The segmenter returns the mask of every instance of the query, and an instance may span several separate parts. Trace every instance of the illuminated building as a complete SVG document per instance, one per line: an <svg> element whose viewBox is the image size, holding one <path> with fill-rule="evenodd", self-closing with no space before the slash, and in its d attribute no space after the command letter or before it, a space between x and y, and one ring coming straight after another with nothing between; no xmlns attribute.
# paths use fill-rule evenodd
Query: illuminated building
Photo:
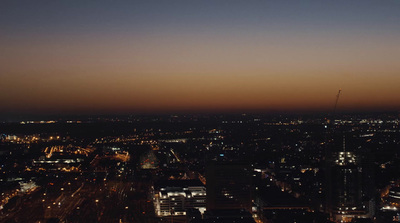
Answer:
<svg viewBox="0 0 400 223"><path fill-rule="evenodd" d="M154 195L154 201L156 210L156 214L159 216L182 215L186 215L186 211L190 209L198 209L202 213L204 213L206 206L206 189L204 185L198 180L170 180L170 181L157 182L156 189Z"/></svg>
<svg viewBox="0 0 400 223"><path fill-rule="evenodd" d="M362 184L363 180L363 169L361 163L360 157L353 152L346 150L345 138L343 136L343 147L341 151L333 152L329 170L328 171L328 202L327 207L332 219L335 221L341 221L348 222L352 219L357 218L364 218L369 217L368 213L369 203L363 201L363 188Z"/></svg>
<svg viewBox="0 0 400 223"><path fill-rule="evenodd" d="M400 207L400 187L394 187L389 190L388 200L393 206Z"/></svg>

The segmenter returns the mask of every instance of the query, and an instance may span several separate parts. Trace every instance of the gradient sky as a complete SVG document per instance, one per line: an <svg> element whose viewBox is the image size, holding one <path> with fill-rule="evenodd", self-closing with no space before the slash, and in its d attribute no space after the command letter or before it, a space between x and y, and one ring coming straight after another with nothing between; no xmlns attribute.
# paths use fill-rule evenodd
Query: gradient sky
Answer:
<svg viewBox="0 0 400 223"><path fill-rule="evenodd" d="M337 109L350 110L400 110L400 1L339 0L335 1L293 1L181 0L106 1L2 0L0 6L0 114L81 114L145 112L208 111L285 111L304 110L331 111L334 106L335 96L340 88L344 90Z"/></svg>

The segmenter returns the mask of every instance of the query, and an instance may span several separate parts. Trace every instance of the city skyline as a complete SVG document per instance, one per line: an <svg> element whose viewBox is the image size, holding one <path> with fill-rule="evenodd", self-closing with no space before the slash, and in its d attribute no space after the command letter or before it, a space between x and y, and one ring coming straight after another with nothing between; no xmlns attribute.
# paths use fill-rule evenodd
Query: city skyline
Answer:
<svg viewBox="0 0 400 223"><path fill-rule="evenodd" d="M85 2L5 1L0 10L0 45L2 52L0 59L1 115L20 114L88 114L190 112L305 111L332 111L337 91L343 89L339 109L349 111L398 111L400 107L398 89L400 64L396 61L400 54L399 42L400 36L400 2L346 1L325 2L313 1L255 2L233 1L141 1L119 2L98 1L92 4Z"/></svg>

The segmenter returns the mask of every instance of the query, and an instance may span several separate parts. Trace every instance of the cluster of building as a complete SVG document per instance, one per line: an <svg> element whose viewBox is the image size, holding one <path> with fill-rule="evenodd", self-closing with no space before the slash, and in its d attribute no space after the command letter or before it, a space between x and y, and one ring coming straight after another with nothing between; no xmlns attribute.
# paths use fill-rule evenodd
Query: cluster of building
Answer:
<svg viewBox="0 0 400 223"><path fill-rule="evenodd" d="M243 115L238 117L209 117L205 119L189 117L182 119L175 117L159 118L154 122L150 119L122 123L118 122L118 128L109 129L108 124L80 123L78 129L71 124L66 134L56 131L45 133L26 134L8 133L0 135L2 146L0 155L4 162L0 167L1 179L11 179L17 176L26 181L37 176L44 190L50 175L59 182L64 177L93 183L95 189L100 181L105 185L108 181L137 184L143 194L150 190L151 199L145 196L141 198L152 202L154 209L143 206L139 213L153 213L161 220L181 222L264 222L272 223L283 222L386 222L394 220L399 216L400 201L399 182L399 133L398 119L376 119L352 118L336 120L333 124L317 119L263 118ZM48 123L32 124L22 125L27 128ZM5 186L14 189L21 185ZM54 123L48 126L58 127L59 123ZM81 132L95 132L84 136ZM147 188L140 187L151 185Z"/></svg>

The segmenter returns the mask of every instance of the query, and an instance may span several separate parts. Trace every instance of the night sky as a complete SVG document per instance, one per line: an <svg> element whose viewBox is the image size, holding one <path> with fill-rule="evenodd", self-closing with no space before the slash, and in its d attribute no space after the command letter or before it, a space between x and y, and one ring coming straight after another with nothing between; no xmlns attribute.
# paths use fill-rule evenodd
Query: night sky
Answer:
<svg viewBox="0 0 400 223"><path fill-rule="evenodd" d="M307 110L328 111L333 109L338 89L344 90L337 109L348 110L400 110L400 1L343 1L280 0L276 1L196 0L90 1L34 1L2 0L0 6L0 114L82 114L113 113L201 111L303 111Z"/></svg>

